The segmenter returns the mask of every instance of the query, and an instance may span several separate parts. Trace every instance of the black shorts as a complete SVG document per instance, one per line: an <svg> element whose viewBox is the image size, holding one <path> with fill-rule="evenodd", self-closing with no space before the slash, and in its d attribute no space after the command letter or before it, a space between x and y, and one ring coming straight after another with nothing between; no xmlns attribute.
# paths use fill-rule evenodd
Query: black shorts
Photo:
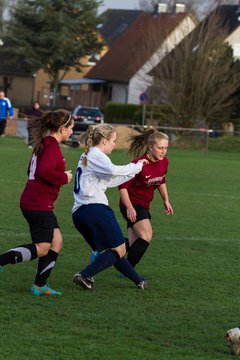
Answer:
<svg viewBox="0 0 240 360"><path fill-rule="evenodd" d="M55 215L52 211L45 211L29 210L25 210L21 209L23 214L29 225L32 241L34 243L41 243L43 242L52 243L53 239L54 231L54 229L59 228L60 228L58 224L57 219Z"/></svg>
<svg viewBox="0 0 240 360"><path fill-rule="evenodd" d="M151 216L148 210L145 208L139 205L133 205L133 206L136 211L137 217L135 222L131 222L131 221L127 216L127 210L125 206L120 208L120 210L123 216L127 223L127 228L132 228L134 224L135 224L140 221L146 219L151 219Z"/></svg>

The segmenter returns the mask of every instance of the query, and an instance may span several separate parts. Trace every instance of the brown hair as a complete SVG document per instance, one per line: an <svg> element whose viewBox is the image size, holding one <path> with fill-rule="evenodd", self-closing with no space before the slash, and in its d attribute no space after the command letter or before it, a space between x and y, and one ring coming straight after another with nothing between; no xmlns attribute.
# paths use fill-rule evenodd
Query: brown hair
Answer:
<svg viewBox="0 0 240 360"><path fill-rule="evenodd" d="M99 144L100 144L101 140L104 139L110 140L111 137L116 130L110 125L108 124L102 124L95 127L92 126L87 141L84 154L85 155L83 158L82 163L85 167L87 164L87 159L86 155L87 155L89 151L91 146L95 146Z"/></svg>
<svg viewBox="0 0 240 360"><path fill-rule="evenodd" d="M146 153L149 146L149 145L153 145L159 140L166 139L164 140L169 140L169 136L162 132L156 131L153 129L151 129L139 135L134 135L130 137L129 141L131 142L129 148L128 153L133 156L136 157L140 156L140 154L144 154Z"/></svg>
<svg viewBox="0 0 240 360"><path fill-rule="evenodd" d="M43 140L48 134L56 132L62 127L68 127L72 124L73 120L71 114L64 110L59 108L59 110L43 112L43 115L40 117L32 119L29 123L29 127L31 130L34 142L34 146L33 153L37 154L41 151L43 144Z"/></svg>

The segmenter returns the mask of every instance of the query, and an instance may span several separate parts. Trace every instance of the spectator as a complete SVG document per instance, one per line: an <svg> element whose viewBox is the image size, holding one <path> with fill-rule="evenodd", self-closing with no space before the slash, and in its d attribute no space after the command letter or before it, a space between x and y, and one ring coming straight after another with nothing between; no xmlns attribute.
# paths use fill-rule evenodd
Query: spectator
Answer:
<svg viewBox="0 0 240 360"><path fill-rule="evenodd" d="M5 130L8 116L11 118L9 119L13 119L14 113L11 103L9 99L5 97L5 95L4 91L0 91L0 135L1 137L5 136Z"/></svg>
<svg viewBox="0 0 240 360"><path fill-rule="evenodd" d="M34 101L31 109L26 113L27 117L24 119L28 120L27 131L28 129L28 147L31 148L33 147L33 139L31 131L30 123L29 120L37 118L40 118L43 114L43 113L40 109L40 105L38 101Z"/></svg>

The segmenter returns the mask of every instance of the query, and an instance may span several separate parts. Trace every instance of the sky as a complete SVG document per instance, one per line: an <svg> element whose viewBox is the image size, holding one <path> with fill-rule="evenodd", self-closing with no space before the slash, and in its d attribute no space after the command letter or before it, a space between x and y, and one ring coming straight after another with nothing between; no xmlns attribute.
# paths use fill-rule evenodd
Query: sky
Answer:
<svg viewBox="0 0 240 360"><path fill-rule="evenodd" d="M112 9L138 9L138 0L104 0L103 2L103 6L100 6L99 8L99 12L101 13L107 9L111 8Z"/></svg>

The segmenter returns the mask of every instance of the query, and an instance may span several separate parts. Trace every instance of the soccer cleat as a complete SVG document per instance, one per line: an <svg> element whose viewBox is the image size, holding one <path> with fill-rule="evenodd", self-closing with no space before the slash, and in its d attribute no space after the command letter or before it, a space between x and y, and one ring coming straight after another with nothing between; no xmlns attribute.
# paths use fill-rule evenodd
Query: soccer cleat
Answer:
<svg viewBox="0 0 240 360"><path fill-rule="evenodd" d="M75 274L73 278L73 282L77 285L81 286L83 289L88 290L92 290L93 286L93 282L89 279L93 279L92 277L84 278L80 273L76 273L78 274Z"/></svg>
<svg viewBox="0 0 240 360"><path fill-rule="evenodd" d="M95 251L92 250L90 256L90 261L93 262L94 262L97 257L98 257L99 253L97 250Z"/></svg>
<svg viewBox="0 0 240 360"><path fill-rule="evenodd" d="M136 284L139 289L145 289L147 286L147 281L145 280L141 281L140 283Z"/></svg>
<svg viewBox="0 0 240 360"><path fill-rule="evenodd" d="M226 338L229 344L230 348L231 354L236 355L238 355L240 352L240 329L239 327L228 330L224 337Z"/></svg>
<svg viewBox="0 0 240 360"><path fill-rule="evenodd" d="M62 293L57 291L53 289L48 285L47 284L42 287L38 287L37 285L33 284L31 288L31 291L32 295L37 296L50 296L54 295L61 296L62 294Z"/></svg>
<svg viewBox="0 0 240 360"><path fill-rule="evenodd" d="M93 284L94 282L94 278L90 276L91 277L87 277L86 280L91 283Z"/></svg>

